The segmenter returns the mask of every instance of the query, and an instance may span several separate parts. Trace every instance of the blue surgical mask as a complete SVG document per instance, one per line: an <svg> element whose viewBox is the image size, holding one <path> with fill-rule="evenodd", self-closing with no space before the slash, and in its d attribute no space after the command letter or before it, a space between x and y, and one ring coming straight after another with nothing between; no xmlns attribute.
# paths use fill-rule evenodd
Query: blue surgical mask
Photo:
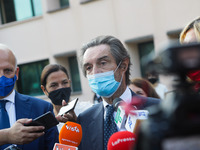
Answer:
<svg viewBox="0 0 200 150"><path fill-rule="evenodd" d="M4 76L0 77L0 96L3 97L7 96L13 89L15 84L16 79L17 79L16 75L12 78L8 78Z"/></svg>
<svg viewBox="0 0 200 150"><path fill-rule="evenodd" d="M110 97L116 92L120 85L123 77L123 74L120 81L121 82L117 82L115 79L114 74L115 72L118 68L120 66L121 62L120 62L116 69L115 70L115 71L112 70L113 71L103 72L105 73L100 73L92 75L87 75L87 76L89 83L89 84L93 91L94 92L101 96L106 98Z"/></svg>

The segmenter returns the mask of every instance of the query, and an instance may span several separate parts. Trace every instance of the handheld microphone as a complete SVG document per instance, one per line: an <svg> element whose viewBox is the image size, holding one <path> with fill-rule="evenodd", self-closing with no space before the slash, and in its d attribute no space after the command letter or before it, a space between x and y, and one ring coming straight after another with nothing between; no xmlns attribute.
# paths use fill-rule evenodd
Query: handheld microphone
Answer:
<svg viewBox="0 0 200 150"><path fill-rule="evenodd" d="M118 108L118 107L120 104L121 103L124 101L120 98L115 98L113 101L113 106L116 112Z"/></svg>
<svg viewBox="0 0 200 150"><path fill-rule="evenodd" d="M147 118L148 120L148 113L150 113L146 110L135 110L131 111L132 113L131 115L131 113L128 115L127 120L125 124L125 126L126 130L131 132L136 133L136 132L142 121L146 120Z"/></svg>
<svg viewBox="0 0 200 150"><path fill-rule="evenodd" d="M117 111L115 119L115 123L116 123L119 129L123 128L123 126L125 123L126 117L125 116L125 112L123 108L122 107L124 106L122 106L124 102L123 101L121 98L115 98L113 101L113 106L115 110L116 111Z"/></svg>
<svg viewBox="0 0 200 150"><path fill-rule="evenodd" d="M67 148L75 147L73 148L77 148L79 145L81 141L82 137L82 129L81 125L73 122L68 121L68 122L65 123L61 129L59 136L59 143L61 144L56 143L54 146L54 149L56 150L56 146L65 145L65 147L63 147L64 150L67 145L69 147Z"/></svg>
<svg viewBox="0 0 200 150"><path fill-rule="evenodd" d="M127 131L121 131L114 133L110 138L108 142L107 149L108 150L121 150L121 149L125 150L129 150L133 149L133 147L135 143L135 134L131 132Z"/></svg>

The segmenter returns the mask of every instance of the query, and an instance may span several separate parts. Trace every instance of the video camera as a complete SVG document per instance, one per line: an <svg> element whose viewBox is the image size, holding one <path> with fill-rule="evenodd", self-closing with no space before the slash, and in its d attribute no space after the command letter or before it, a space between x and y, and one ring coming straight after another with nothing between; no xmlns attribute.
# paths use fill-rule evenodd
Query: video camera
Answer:
<svg viewBox="0 0 200 150"><path fill-rule="evenodd" d="M185 74L189 71L196 70L200 69L200 44L198 43L194 43L181 45L177 43L175 44L174 44L161 51L158 55L158 56L148 62L147 67L161 74L172 73L179 75L187 75Z"/></svg>
<svg viewBox="0 0 200 150"><path fill-rule="evenodd" d="M168 73L176 74L179 78L178 84L176 86L174 91L166 95L166 99L163 100L160 105L152 107L147 121L143 122L139 131L135 149L136 150L186 150L190 149L195 150L200 149L200 98L200 94L193 89L194 85L187 81L187 73L194 70L200 70L200 44L196 43L181 45L179 44L168 47L161 52L155 59L149 62L148 66L156 70L160 74L170 74Z"/></svg>

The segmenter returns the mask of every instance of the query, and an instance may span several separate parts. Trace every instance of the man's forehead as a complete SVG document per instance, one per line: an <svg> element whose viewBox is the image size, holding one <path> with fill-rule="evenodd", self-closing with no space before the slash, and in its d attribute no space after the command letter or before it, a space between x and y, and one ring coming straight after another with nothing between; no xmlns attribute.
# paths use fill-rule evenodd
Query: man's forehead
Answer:
<svg viewBox="0 0 200 150"><path fill-rule="evenodd" d="M10 67L12 66L15 66L15 58L12 52L9 50L0 49L0 57L1 67L2 65Z"/></svg>
<svg viewBox="0 0 200 150"><path fill-rule="evenodd" d="M85 52L83 58L84 62L86 60L96 59L107 58L112 57L111 55L110 48L108 45L103 44L101 45L100 45L88 48Z"/></svg>

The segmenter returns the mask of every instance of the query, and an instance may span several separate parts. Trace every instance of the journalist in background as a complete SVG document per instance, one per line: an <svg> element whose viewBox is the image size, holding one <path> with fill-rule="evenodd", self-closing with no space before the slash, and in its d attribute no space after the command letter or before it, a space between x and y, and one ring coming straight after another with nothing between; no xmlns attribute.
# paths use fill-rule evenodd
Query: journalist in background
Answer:
<svg viewBox="0 0 200 150"><path fill-rule="evenodd" d="M180 35L180 42L183 44L198 42L199 44L200 40L200 17L197 17L197 18L193 20L186 25L182 31ZM195 84L194 89L198 92L200 93L200 70L196 70L194 71L190 71L187 75Z"/></svg>
<svg viewBox="0 0 200 150"><path fill-rule="evenodd" d="M81 124L83 133L82 141L78 149L85 150L98 150L107 149L107 144L108 140L113 133L120 130L113 121L116 114L113 110L112 102L115 98L119 98L123 99L127 103L131 101L133 96L137 95L128 88L130 71L130 57L127 51L121 42L116 38L112 36L100 36L93 39L88 43L82 47L81 63L84 73L88 80L89 84L93 91L99 95L103 97L103 102L95 105L82 113L78 117L77 122ZM160 103L158 99L148 98L144 98L143 105L139 109L144 109L149 106Z"/></svg>
<svg viewBox="0 0 200 150"><path fill-rule="evenodd" d="M23 126L29 123L35 118L49 111L53 112L53 108L50 103L43 100L38 99L29 96L23 95L14 90L14 86L17 79L18 79L19 69L17 66L17 61L13 53L6 45L0 44L0 149L4 149L11 144L17 144L17 147L24 150L53 150L54 143L58 142L58 131L56 127L51 128L45 132L40 132L45 128L42 126Z"/></svg>

